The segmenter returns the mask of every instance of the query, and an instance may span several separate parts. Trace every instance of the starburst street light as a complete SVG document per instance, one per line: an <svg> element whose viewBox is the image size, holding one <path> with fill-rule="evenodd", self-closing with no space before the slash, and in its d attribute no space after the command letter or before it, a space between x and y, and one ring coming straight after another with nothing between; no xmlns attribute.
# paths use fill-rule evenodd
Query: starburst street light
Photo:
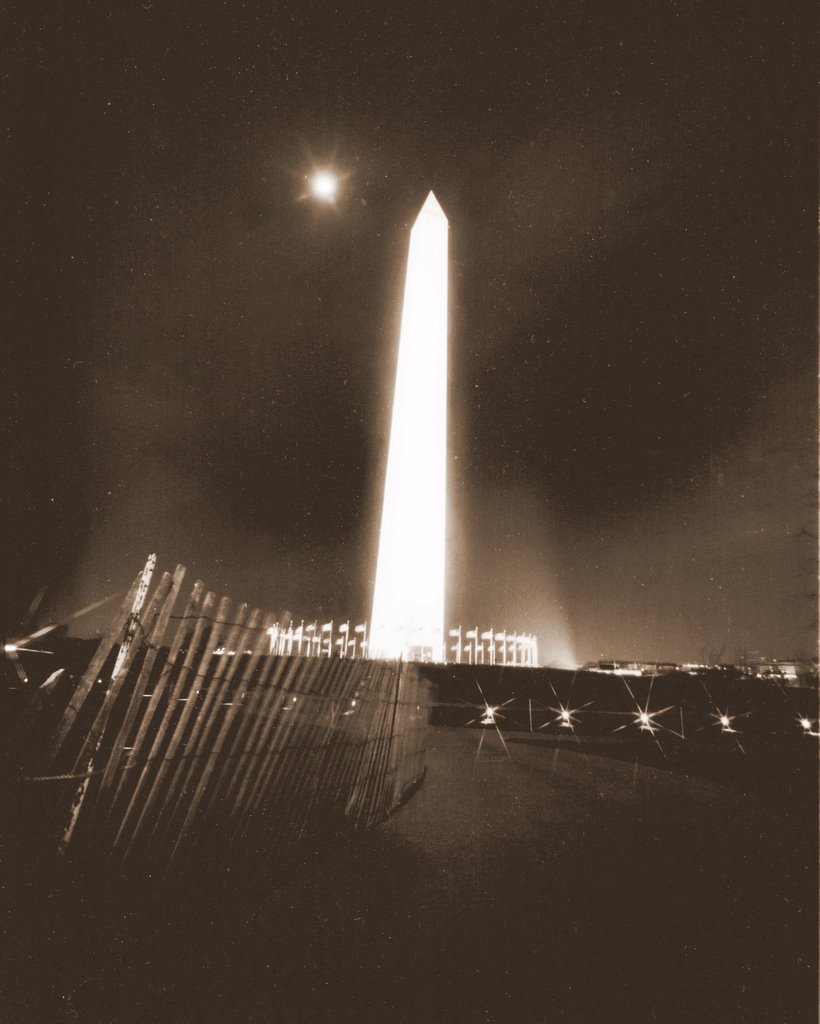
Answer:
<svg viewBox="0 0 820 1024"><path fill-rule="evenodd" d="M465 727L472 725L476 723L483 726L494 726L498 729L498 720L505 717L500 711L514 701L514 696L501 704L497 705L490 705L482 693L483 704L477 706L473 705L479 712L479 714L465 723Z"/></svg>
<svg viewBox="0 0 820 1024"><path fill-rule="evenodd" d="M656 720L660 715L674 709L674 706L670 706L654 711L649 711L647 701L647 706L643 708L637 707L633 715L633 720L631 724L638 726L641 731L649 732L653 737L655 732L661 729L674 733L674 731L663 725ZM622 725L616 732L627 727Z"/></svg>
<svg viewBox="0 0 820 1024"><path fill-rule="evenodd" d="M750 713L749 711L742 715L729 715L728 710L728 706L724 711L716 706L715 711L710 714L715 726L719 726L722 734L734 734L738 731L733 724L740 718L747 717Z"/></svg>
<svg viewBox="0 0 820 1024"><path fill-rule="evenodd" d="M479 715L467 722L466 727L476 723L482 726L494 728L500 740L507 757L510 758L509 750L498 725L498 720L505 717L500 710L512 703L516 697L511 698L498 705L490 705L483 693L480 685L476 679L476 685L482 701L482 705L474 706L479 711ZM476 755L476 760L481 751L486 732L483 728Z"/></svg>
<svg viewBox="0 0 820 1024"><path fill-rule="evenodd" d="M637 726L641 732L648 732L654 739L656 731L663 730L684 739L682 711L681 712L681 732L676 731L656 720L660 716L674 709L674 704L655 711L650 711L650 705L654 680L654 675L650 683L645 705L642 707L636 698L628 683L623 679L624 684L635 705L635 711L624 713L631 715L631 720L613 731L618 732L632 725ZM660 745L655 738L656 744Z"/></svg>
<svg viewBox="0 0 820 1024"><path fill-rule="evenodd" d="M594 701L588 701L578 707L571 706L572 693L577 676L577 670L573 675L569 690L566 706L559 698L558 694L552 682L548 680L548 684L557 702L557 706L551 706L539 705L543 708L554 713L556 717L539 726L539 730L544 729L551 725L557 725L562 729L568 729L575 734L575 727L579 724L578 713L589 707ZM530 700L530 726L532 732L532 724L531 711L533 702Z"/></svg>
<svg viewBox="0 0 820 1024"><path fill-rule="evenodd" d="M654 721L655 717L661 712L649 712L646 710L641 710L635 714L634 724L638 725L641 731L647 731L653 736L659 724Z"/></svg>
<svg viewBox="0 0 820 1024"><path fill-rule="evenodd" d="M486 705L483 715L480 719L480 725L496 725L496 720L495 716L499 708L488 705Z"/></svg>
<svg viewBox="0 0 820 1024"><path fill-rule="evenodd" d="M568 729L574 733L576 725L579 725L578 713L591 705L594 702L590 701L577 708L570 707L569 703L565 706L559 701L557 707L548 707L548 710L554 712L556 717L543 724L539 729L543 729L550 725L557 725L563 729Z"/></svg>

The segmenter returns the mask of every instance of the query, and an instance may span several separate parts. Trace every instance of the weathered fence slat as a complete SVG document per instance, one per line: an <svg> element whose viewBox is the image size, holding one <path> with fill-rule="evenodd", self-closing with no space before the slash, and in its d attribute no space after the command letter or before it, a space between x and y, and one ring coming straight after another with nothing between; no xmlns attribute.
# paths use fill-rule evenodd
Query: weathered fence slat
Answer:
<svg viewBox="0 0 820 1024"><path fill-rule="evenodd" d="M267 657L262 661L258 680L248 696L237 731L230 749L226 767L219 779L211 803L221 809L221 832L227 837L236 804L243 786L247 786L258 764L262 736L273 720L272 709L279 696L278 682L288 669L287 659Z"/></svg>
<svg viewBox="0 0 820 1024"><path fill-rule="evenodd" d="M382 691L386 669L384 663L375 663L369 681L371 686L363 691L361 716L357 724L357 734L359 738L343 777L344 783L342 794L345 798L345 813L357 823L360 819L360 809L363 792L363 774L369 759L370 748L378 726L378 715L382 707L376 696Z"/></svg>
<svg viewBox="0 0 820 1024"><path fill-rule="evenodd" d="M337 726L336 716L331 713L334 705L344 706L349 698L351 674L351 661L338 660L335 671L329 670L327 677L318 679L308 707L303 738L293 741L294 749L283 759L275 781L263 787L260 812L264 819L270 815L265 799L283 809L283 820L277 821L277 827L282 827L295 836L300 834L310 814L312 802L309 795L315 788L322 760L323 745L328 742ZM293 766L289 772L288 764Z"/></svg>
<svg viewBox="0 0 820 1024"><path fill-rule="evenodd" d="M262 754L249 786L240 791L233 814L237 824L233 837L235 841L239 831L258 822L258 817L255 812L270 772L277 763L281 765L286 758L289 745L299 732L301 710L297 706L300 700L305 701L305 694L310 692L312 681L321 670L322 666L319 659L315 659L306 669L307 678L300 674L299 657L287 656L291 668L286 677L278 701L274 703L270 723L263 739ZM300 689L298 694L292 692L298 682ZM271 783L275 788L275 778Z"/></svg>
<svg viewBox="0 0 820 1024"><path fill-rule="evenodd" d="M187 764L183 764L179 777L178 794L167 818L171 849L188 819L191 801L200 782L204 777L205 764L215 739L215 732L220 716L224 717L223 704L237 671L242 663L247 642L258 626L260 613L257 608L247 619L247 606L242 606L236 617L237 621L225 643L225 652L207 689L205 698L197 713L186 747L188 758ZM228 652L235 649L233 656Z"/></svg>
<svg viewBox="0 0 820 1024"><path fill-rule="evenodd" d="M132 692L130 702L119 731L115 739L111 755L101 780L97 801L96 813L101 816L106 814L109 798L115 796L114 788L120 766L126 759L125 745L140 712L148 713L144 703L144 691L150 679L154 664L183 581L186 570L184 566L178 565L165 591L165 597L156 619L149 633L153 640L150 644ZM166 580L167 573L158 589L158 595ZM136 740L131 753L138 748Z"/></svg>
<svg viewBox="0 0 820 1024"><path fill-rule="evenodd" d="M200 581L196 581L180 619L174 638L171 644L163 667L139 724L136 736L133 742L129 761L134 767L127 772L122 772L116 782L110 805L112 810L122 795L126 801L126 812L122 820L126 820L139 788L140 782L153 746L149 750L148 757L143 760L143 749L146 744L150 729L180 658L184 658L188 650L182 648L195 629L194 616L200 604L205 585Z"/></svg>
<svg viewBox="0 0 820 1024"><path fill-rule="evenodd" d="M228 633L220 639L220 633L216 628L212 638L218 645L215 649L212 645L211 659L215 658L217 650L221 647L222 651L212 671L208 673L202 701L197 700L192 708L186 706L185 712L190 711L190 728L184 740L185 760L180 760L165 798L162 816L158 815L155 834L159 834L164 824L166 832L173 831L175 819L184 803L192 776L199 771L204 753L203 742L206 738L214 716L218 711L225 687L239 664L239 657L228 652L244 644L247 632L244 627L248 611L247 605L242 605L236 611ZM227 604L222 614L218 613L216 618L221 621L229 613Z"/></svg>
<svg viewBox="0 0 820 1024"><path fill-rule="evenodd" d="M357 783L353 795L351 814L357 823L367 824L369 820L369 812L372 801L379 788L381 774L383 767L379 756L384 746L387 723L393 719L395 694L391 692L388 700L384 699L384 684L392 682L386 672L381 675L382 686L379 691L383 699L374 701L372 706L373 724L368 730L368 738L363 750L363 755L357 773Z"/></svg>
<svg viewBox="0 0 820 1024"><path fill-rule="evenodd" d="M340 686L326 697L325 704L330 704L325 713L326 722L321 740L317 745L317 754L310 772L304 773L293 804L300 807L304 821L309 821L325 795L326 788L330 785L334 775L334 753L343 757L348 753L344 745L345 721L355 713L354 697L355 673L354 662L348 662L340 678Z"/></svg>
<svg viewBox="0 0 820 1024"><path fill-rule="evenodd" d="M344 795L349 791L350 779L354 776L367 744L367 739L374 725L377 702L374 698L380 691L380 679L381 673L379 667L374 663L367 677L345 695L345 709L341 715L342 726L336 757L331 759L327 767L328 781L337 793ZM344 810L347 803L346 797L341 805Z"/></svg>
<svg viewBox="0 0 820 1024"><path fill-rule="evenodd" d="M243 689L256 667L263 650L268 644L267 630L272 624L273 616L268 616L259 630L260 610L255 610L250 619L244 637L251 637L255 631L254 647L250 650L250 657L239 681L236 693L228 706L208 751L204 751L204 760L199 771L195 789L191 797L187 811L169 856L169 866L174 862L182 848L188 840L198 812L202 806L212 778L216 781L214 771L239 708ZM227 694L242 659L237 658L218 700L220 703Z"/></svg>
<svg viewBox="0 0 820 1024"><path fill-rule="evenodd" d="M185 696L180 698L182 708L170 733L168 745L162 757L143 811L135 829L134 841L141 836L145 848L150 849L157 834L162 832L169 812L174 807L179 788L187 766L184 761L192 754L187 745L190 727L195 727L200 693L209 685L217 666L214 661L214 653L223 641L219 626L225 622L229 613L231 602L226 596L219 601L214 616L206 615L205 642L188 676L189 687Z"/></svg>
<svg viewBox="0 0 820 1024"><path fill-rule="evenodd" d="M118 612L103 635L89 665L74 691L52 740L48 755L48 764L53 764L97 679L99 673L110 654L113 646L124 633L143 575L142 569L134 580L122 603Z"/></svg>
<svg viewBox="0 0 820 1024"><path fill-rule="evenodd" d="M125 638L120 647L103 700L92 723L86 732L73 766L73 772L79 776L85 775L75 795L70 821L64 833L60 848L64 853L73 839L80 816L80 811L86 799L98 805L99 786L95 777L101 772L106 773L118 752L115 748L108 752L108 761L103 769L96 770L96 763L101 760L105 763L105 755L101 748L107 724L140 646L136 641L138 633L142 631L146 641L156 623L160 609L171 585L171 576L166 572L143 614L141 606L145 599L153 566L153 559L149 559L125 631ZM84 818L87 823L91 818L87 812ZM147 628L143 627L143 620L147 624Z"/></svg>
<svg viewBox="0 0 820 1024"><path fill-rule="evenodd" d="M268 631L275 623L275 616L270 614L265 617L245 668L237 685L229 708L215 741L207 771L212 773L213 782L209 791L204 787L200 805L202 814L207 815L218 799L224 780L231 777L240 770L244 751L243 746L263 694L262 680L274 671L273 659L263 661L269 645ZM254 688L247 692L258 672L258 679ZM229 744L232 731L234 737ZM224 749L224 757L220 757Z"/></svg>
<svg viewBox="0 0 820 1024"><path fill-rule="evenodd" d="M145 603L156 562L156 556L151 554L140 576L128 619L123 630L117 656L111 670L108 685L102 696L102 704L81 743L80 751L75 760L72 773L82 779L75 793L68 820L60 842L59 851L61 856L65 854L73 838L80 816L80 812L92 786L92 778L98 773L95 769L96 760L106 723L137 650L135 642L140 623L139 616ZM148 614L159 599L156 593Z"/></svg>
<svg viewBox="0 0 820 1024"><path fill-rule="evenodd" d="M130 620L129 630L132 634L121 649L101 705L76 758L74 771L80 771L88 755L97 749L116 701L141 646L135 642L137 630L130 627L142 624L143 642L148 642L157 622L163 602L170 589L172 580L170 574L165 573L143 614L137 611L137 623L133 611Z"/></svg>
<svg viewBox="0 0 820 1024"><path fill-rule="evenodd" d="M382 699L379 712L379 725L375 733L370 759L364 774L364 783L360 814L360 820L367 825L371 824L382 805L387 776L387 766L392 738L392 729L395 722L398 700L398 687L401 678L402 664L400 661L394 681L388 677L385 681L387 685L382 693Z"/></svg>
<svg viewBox="0 0 820 1024"><path fill-rule="evenodd" d="M162 760L166 737L177 709L177 703L199 661L199 645L217 598L211 591L204 596L199 613L193 621L195 626L185 640L187 646L179 673L168 694L168 703L126 811L114 841L115 852L120 845L124 844L123 861L127 858L135 837L156 801L157 782L167 764L167 752ZM173 733L169 740L173 743Z"/></svg>
<svg viewBox="0 0 820 1024"><path fill-rule="evenodd" d="M274 734L271 755L244 813L251 819L265 820L270 810L270 805L285 806L291 789L297 784L305 753L310 747L308 740L316 727L317 713L320 708L317 689L323 682L329 693L333 691L344 671L345 663L338 659L322 660L316 659L317 672L311 675L309 684L305 685L297 675L295 682L299 685L291 688L290 710L282 712L287 715L286 730Z"/></svg>

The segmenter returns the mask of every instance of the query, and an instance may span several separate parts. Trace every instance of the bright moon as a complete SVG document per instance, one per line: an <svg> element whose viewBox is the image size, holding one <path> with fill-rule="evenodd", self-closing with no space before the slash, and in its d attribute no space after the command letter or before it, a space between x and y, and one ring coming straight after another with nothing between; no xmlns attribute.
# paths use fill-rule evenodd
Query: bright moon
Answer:
<svg viewBox="0 0 820 1024"><path fill-rule="evenodd" d="M338 180L336 176L330 172L326 171L319 171L312 176L310 180L310 185L311 191L315 198L319 199L325 202L331 202L335 200L338 188Z"/></svg>

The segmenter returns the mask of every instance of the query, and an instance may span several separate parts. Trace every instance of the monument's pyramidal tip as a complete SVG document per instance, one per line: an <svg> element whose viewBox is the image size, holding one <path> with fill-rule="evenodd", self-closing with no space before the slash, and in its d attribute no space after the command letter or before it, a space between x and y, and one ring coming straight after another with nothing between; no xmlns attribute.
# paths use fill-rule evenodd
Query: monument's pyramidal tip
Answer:
<svg viewBox="0 0 820 1024"><path fill-rule="evenodd" d="M446 222L447 218L434 193L430 191L418 215L418 219L433 217L443 218Z"/></svg>

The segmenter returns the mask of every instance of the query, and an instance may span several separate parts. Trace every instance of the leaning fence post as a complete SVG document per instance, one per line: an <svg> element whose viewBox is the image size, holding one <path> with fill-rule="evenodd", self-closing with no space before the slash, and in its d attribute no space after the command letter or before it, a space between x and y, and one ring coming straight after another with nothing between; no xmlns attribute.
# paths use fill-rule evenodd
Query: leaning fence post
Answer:
<svg viewBox="0 0 820 1024"><path fill-rule="evenodd" d="M143 577L144 569L135 578L121 605L118 613L103 635L87 669L76 687L50 745L47 757L48 764L53 764L104 664L113 646L124 631L131 615L135 599Z"/></svg>
<svg viewBox="0 0 820 1024"><path fill-rule="evenodd" d="M94 770L94 761L101 742L105 724L107 720L106 704L109 710L114 699L113 695L103 706L94 722L75 766L75 771L85 774L74 796L68 824L59 843L58 854L64 856L75 830ZM137 587L126 628L126 635L111 676L112 684L120 671L129 664L134 655L133 643L136 635L136 624L146 598L157 556L153 553L148 559L144 568L137 580Z"/></svg>
<svg viewBox="0 0 820 1024"><path fill-rule="evenodd" d="M396 680L393 713L390 729L387 762L387 777L385 781L385 789L388 781L392 784L393 792L395 788L395 782L398 754L398 745L396 741L396 726L401 688L402 674L404 663L403 657L399 662Z"/></svg>
<svg viewBox="0 0 820 1024"><path fill-rule="evenodd" d="M146 712L143 702L145 685L149 682L156 657L161 644L186 571L184 566L178 564L172 577L166 585L166 573L158 592L165 597L145 638L150 645L134 686L129 705L117 736L101 781L97 804L97 812L104 815L106 801L116 795L114 784L125 754L125 745L140 712ZM128 762L123 768L128 770Z"/></svg>

